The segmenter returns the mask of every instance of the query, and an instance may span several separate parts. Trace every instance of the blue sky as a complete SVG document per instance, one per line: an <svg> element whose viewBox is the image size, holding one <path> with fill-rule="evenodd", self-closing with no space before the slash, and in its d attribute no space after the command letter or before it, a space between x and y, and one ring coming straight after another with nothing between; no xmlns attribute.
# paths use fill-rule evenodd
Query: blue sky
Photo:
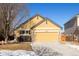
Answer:
<svg viewBox="0 0 79 59"><path fill-rule="evenodd" d="M79 4L75 3L74 4L72 3L67 4L69 3L28 3L30 4L26 4L26 5L28 8L30 12L29 15L30 13L30 17L31 17L38 13L43 16L46 17L50 18L52 20L61 26L64 27L64 23L71 19L72 17L79 13Z"/></svg>

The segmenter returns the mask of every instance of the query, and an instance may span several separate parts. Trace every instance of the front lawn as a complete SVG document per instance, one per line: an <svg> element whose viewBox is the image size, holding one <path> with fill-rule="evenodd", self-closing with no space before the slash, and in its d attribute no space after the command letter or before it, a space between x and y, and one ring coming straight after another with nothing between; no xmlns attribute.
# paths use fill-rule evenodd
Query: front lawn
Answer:
<svg viewBox="0 0 79 59"><path fill-rule="evenodd" d="M32 51L32 47L31 47L30 43L25 42L23 43L18 43L10 44L0 45L0 50L23 50Z"/></svg>

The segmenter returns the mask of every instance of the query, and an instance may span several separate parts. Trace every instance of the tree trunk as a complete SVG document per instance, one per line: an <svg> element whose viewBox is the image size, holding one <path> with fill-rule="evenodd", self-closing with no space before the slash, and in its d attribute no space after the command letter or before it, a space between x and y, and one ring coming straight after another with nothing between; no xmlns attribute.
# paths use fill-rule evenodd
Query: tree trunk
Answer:
<svg viewBox="0 0 79 59"><path fill-rule="evenodd" d="M8 43L8 37L9 33L8 29L6 29L5 34L5 44Z"/></svg>
<svg viewBox="0 0 79 59"><path fill-rule="evenodd" d="M9 43L8 42L8 35L5 39L5 44Z"/></svg>

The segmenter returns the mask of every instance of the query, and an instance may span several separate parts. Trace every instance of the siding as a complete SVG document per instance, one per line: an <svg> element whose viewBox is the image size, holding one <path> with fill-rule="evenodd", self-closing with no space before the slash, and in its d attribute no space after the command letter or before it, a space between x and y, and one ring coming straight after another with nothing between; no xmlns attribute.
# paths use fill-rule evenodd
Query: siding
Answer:
<svg viewBox="0 0 79 59"><path fill-rule="evenodd" d="M77 26L77 17L75 17L69 21L64 25L64 29L66 34L72 34L75 30Z"/></svg>

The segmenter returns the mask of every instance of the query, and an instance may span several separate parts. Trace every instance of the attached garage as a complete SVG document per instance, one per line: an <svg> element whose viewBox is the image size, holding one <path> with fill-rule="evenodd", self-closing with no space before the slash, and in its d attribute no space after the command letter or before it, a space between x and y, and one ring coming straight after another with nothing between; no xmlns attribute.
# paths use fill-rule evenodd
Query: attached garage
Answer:
<svg viewBox="0 0 79 59"><path fill-rule="evenodd" d="M59 36L59 32L54 32L55 30L50 31L52 30L42 30L40 31L36 31L34 37L35 35L35 41L38 42L53 42L58 40Z"/></svg>

